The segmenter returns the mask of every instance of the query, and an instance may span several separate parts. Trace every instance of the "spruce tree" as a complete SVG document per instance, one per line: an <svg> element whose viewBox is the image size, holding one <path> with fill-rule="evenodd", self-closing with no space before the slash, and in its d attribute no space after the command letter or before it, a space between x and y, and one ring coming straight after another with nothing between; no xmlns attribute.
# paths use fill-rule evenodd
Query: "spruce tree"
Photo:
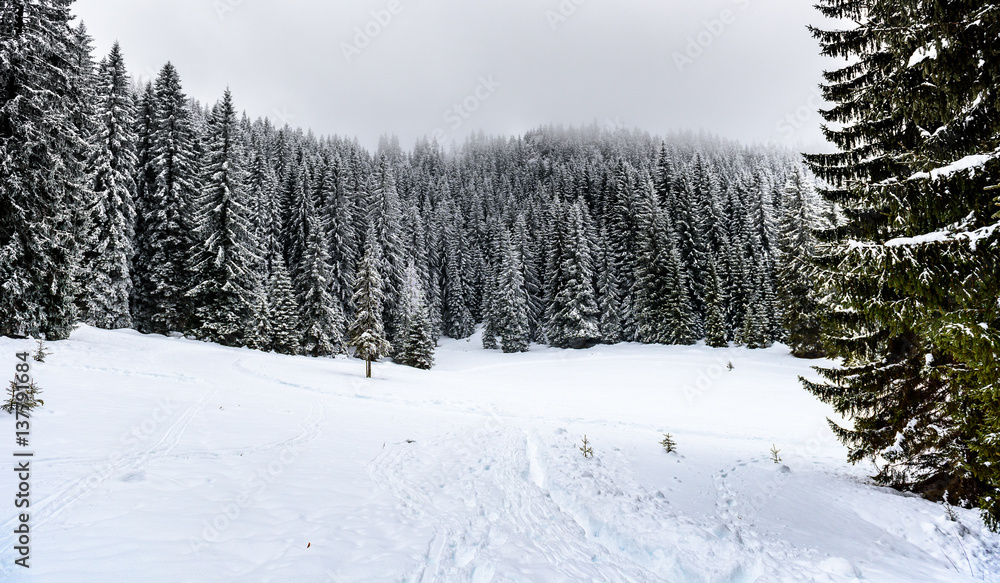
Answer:
<svg viewBox="0 0 1000 583"><path fill-rule="evenodd" d="M785 341L794 356L801 358L818 358L824 355L822 344L820 290L817 285L817 274L813 267L813 259L818 251L815 232L821 229L818 203L812 185L808 183L801 169L796 169L785 185L783 211L779 224L779 248L781 252L781 259L777 274L778 284L778 300L782 310L782 324L787 334Z"/></svg>
<svg viewBox="0 0 1000 583"><path fill-rule="evenodd" d="M502 307L499 302L499 296L498 284L499 276L496 272L500 266L492 266L484 277L484 284L482 314L483 324L481 338L482 347L486 350L494 350L499 348L498 333Z"/></svg>
<svg viewBox="0 0 1000 583"><path fill-rule="evenodd" d="M146 319L139 324L143 331L161 333L187 330L192 317L190 300L186 295L190 288L191 274L189 268L195 244L192 203L197 191L197 161L195 155L195 136L187 100L181 88L180 78L172 64L167 63L159 73L154 89L150 168L155 177L142 208L144 233L140 240L144 247L139 253L146 264L136 290L144 304L138 310Z"/></svg>
<svg viewBox="0 0 1000 583"><path fill-rule="evenodd" d="M527 221L522 213L515 219L512 241L514 248L520 255L522 267L522 273L527 303L527 321L530 341L541 343L545 341L543 320L545 311L544 292L539 272L538 254L535 243L530 236Z"/></svg>
<svg viewBox="0 0 1000 583"><path fill-rule="evenodd" d="M401 234L402 219L395 172L389 159L382 155L376 171L369 180L369 195L371 203L368 216L372 219L373 232L377 239L381 250L383 264L379 268L383 278L383 292L385 297L383 319L387 339L394 344L399 338L404 316L402 312L402 298L406 266Z"/></svg>
<svg viewBox="0 0 1000 583"><path fill-rule="evenodd" d="M270 319L269 324L270 347L276 352L288 355L298 354L300 349L302 336L299 323L299 308L289 274L280 255L273 258L271 262L272 268L272 274L267 286L267 302Z"/></svg>
<svg viewBox="0 0 1000 583"><path fill-rule="evenodd" d="M82 162L89 148L76 122L81 107L73 84L79 76L72 56L78 51L70 27L69 3L52 0L22 0L0 4L0 335L43 335L50 339L67 338L76 320L74 301L78 292L73 276L79 264L80 245L79 219L90 196Z"/></svg>
<svg viewBox="0 0 1000 583"><path fill-rule="evenodd" d="M998 373L996 354L1000 316L996 226L991 189L1000 181L1000 164L995 153L1000 142L1000 69L996 39L1000 31L1000 15L994 3L966 1L944 3L822 0L818 7L827 16L857 23L846 30L813 31L826 55L852 59L852 64L826 74L825 97L836 105L822 115L840 128L826 131L841 152L806 157L814 173L831 185L822 195L843 208L845 223L827 233L819 266L829 272L832 304L825 331L830 356L841 359L844 366L819 369L825 382L806 382L807 388L853 422L847 427L830 424L849 449L850 461L878 460L877 481L941 499L945 492L957 499L978 500L988 521L995 527L1000 517L996 416Z"/></svg>
<svg viewBox="0 0 1000 583"><path fill-rule="evenodd" d="M608 227L608 251L609 277L623 285L620 289L620 323L622 340L632 341L637 339L638 317L635 307L639 249L636 209L640 206L636 171L629 162L619 161L609 187L610 207L606 219ZM665 190L669 189L670 161L665 151L658 160L658 188Z"/></svg>
<svg viewBox="0 0 1000 583"><path fill-rule="evenodd" d="M464 239L461 224L455 224L459 217L452 206L448 204L443 220L448 221L444 227L443 254L443 299L442 314L444 335L457 339L469 338L474 330L474 321L468 306L465 282L463 278L465 272Z"/></svg>
<svg viewBox="0 0 1000 583"><path fill-rule="evenodd" d="M193 287L188 293L194 305L193 331L201 339L230 346L244 344L255 300L254 291L258 286L258 275L251 270L259 263L257 243L253 238L253 225L245 182L243 139L230 92L227 89L221 102L214 107L208 128L207 153L204 169L203 188L196 202L199 240L193 254L191 268Z"/></svg>
<svg viewBox="0 0 1000 583"><path fill-rule="evenodd" d="M623 335L622 328L620 289L620 284L617 278L615 269L609 253L606 232L602 232L599 252L601 259L599 263L598 289L601 317L600 326L603 342L610 344L615 344L621 341Z"/></svg>
<svg viewBox="0 0 1000 583"><path fill-rule="evenodd" d="M529 350L530 341L528 319L528 303L520 255L511 242L507 229L501 228L499 249L500 261L494 299L494 308L496 312L496 333L499 339L499 347L506 353L525 352Z"/></svg>
<svg viewBox="0 0 1000 583"><path fill-rule="evenodd" d="M299 305L299 321L301 332L301 353L313 357L326 357L342 354L346 351L344 337L344 312L339 302L331 292L331 278L326 234L318 216L311 216L309 220L308 231L309 235L301 262L295 285L300 294Z"/></svg>
<svg viewBox="0 0 1000 583"><path fill-rule="evenodd" d="M414 264L411 262L406 272L404 295L404 319L403 334L400 351L394 358L395 362L403 365L425 370L429 370L433 367L435 342L432 327L428 313L425 296Z"/></svg>
<svg viewBox="0 0 1000 583"><path fill-rule="evenodd" d="M366 239L365 251L356 272L352 302L354 306L354 318L349 329L350 344L355 350L355 356L366 361L366 376L371 379L371 363L381 359L390 352L391 346L386 338L382 319L384 298L382 277L379 271L380 266L384 265L380 247L374 230L370 230Z"/></svg>
<svg viewBox="0 0 1000 583"><path fill-rule="evenodd" d="M129 77L119 45L115 43L107 59L101 65L96 82L96 129L91 158L89 163L94 200L89 210L89 233L81 268L82 278L81 317L91 325L106 329L131 328L130 300L132 291L131 265L134 253L135 206L134 199L136 186L133 178L137 162L135 148L137 138L134 131L135 117Z"/></svg>
<svg viewBox="0 0 1000 583"><path fill-rule="evenodd" d="M728 342L725 317L725 302L723 285L718 272L718 260L713 256L709 263L708 280L706 287L706 342L707 346L718 348L728 347Z"/></svg>
<svg viewBox="0 0 1000 583"><path fill-rule="evenodd" d="M600 313L594 287L592 250L590 242L592 238L583 202L579 200L561 211L561 224L557 226L558 233L551 252L553 269L551 278L552 300L548 308L547 335L552 345L561 348L572 348L577 349L589 347L600 342L601 336L599 327Z"/></svg>
<svg viewBox="0 0 1000 583"><path fill-rule="evenodd" d="M648 196L643 200L644 214L644 227L641 237L642 250L639 265L636 305L636 313L638 321L637 340L649 344L692 344L698 339L696 318L690 295L690 287L687 283L688 272L682 260L678 235L670 227L666 213L660 210L654 197Z"/></svg>

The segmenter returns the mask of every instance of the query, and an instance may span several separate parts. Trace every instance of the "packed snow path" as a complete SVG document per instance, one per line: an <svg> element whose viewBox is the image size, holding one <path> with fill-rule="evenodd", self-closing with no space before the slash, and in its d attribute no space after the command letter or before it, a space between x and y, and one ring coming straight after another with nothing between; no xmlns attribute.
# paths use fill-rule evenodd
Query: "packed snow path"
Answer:
<svg viewBox="0 0 1000 583"><path fill-rule="evenodd" d="M51 343L52 355L33 370L47 404L32 420L32 545L30 573L14 565L13 538L0 539L0 581L476 582L933 582L1000 581L1000 538L986 531L974 511L957 510L951 521L942 506L866 484L866 467L850 467L824 423L830 411L799 388L797 375L810 375L809 362L793 359L780 347L765 351L625 345L578 352L536 347L528 354L506 355L481 350L477 341L444 341L430 373L381 363L367 382L360 361L307 359L222 348L188 340L81 328L66 342ZM13 374L15 351L34 348L29 341L0 340L0 353ZM678 443L678 453L668 455L657 443L669 431ZM0 439L14 439L13 420L2 415ZM6 471L0 485L11 501L17 484ZM596 454L587 460L578 449L586 433ZM16 520L9 502L1 526L9 534ZM771 445L780 449L781 464L770 460Z"/></svg>

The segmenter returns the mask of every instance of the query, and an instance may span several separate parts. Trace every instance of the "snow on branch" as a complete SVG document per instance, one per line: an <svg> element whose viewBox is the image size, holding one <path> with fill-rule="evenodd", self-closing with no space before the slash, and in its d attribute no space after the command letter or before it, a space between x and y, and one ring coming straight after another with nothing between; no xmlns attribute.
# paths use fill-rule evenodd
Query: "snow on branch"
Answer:
<svg viewBox="0 0 1000 583"><path fill-rule="evenodd" d="M1000 152L994 152L990 154L985 154L969 155L943 167L936 168L928 172L918 172L909 177L909 180L927 179L936 180L940 178L948 177L956 173L970 170L974 171L1000 156Z"/></svg>
<svg viewBox="0 0 1000 583"><path fill-rule="evenodd" d="M973 252L979 241L992 237L1000 225L999 223L971 231L961 231L943 230L913 237L896 238L882 244L886 247L908 247L939 243L944 243L964 240L968 241Z"/></svg>

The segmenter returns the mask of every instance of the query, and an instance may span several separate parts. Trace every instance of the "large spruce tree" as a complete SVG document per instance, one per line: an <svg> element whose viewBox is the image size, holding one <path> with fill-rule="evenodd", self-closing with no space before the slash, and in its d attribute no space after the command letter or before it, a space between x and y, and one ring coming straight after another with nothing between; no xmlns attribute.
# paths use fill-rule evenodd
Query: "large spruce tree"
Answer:
<svg viewBox="0 0 1000 583"><path fill-rule="evenodd" d="M81 126L81 113L92 105L83 103L78 84L80 80L78 38L70 29L69 3L56 0L19 0L0 3L0 335L42 335L57 340L68 336L76 320L76 284L74 276L79 263L81 231L79 222L91 197L83 163L89 152Z"/></svg>
<svg viewBox="0 0 1000 583"><path fill-rule="evenodd" d="M83 319L94 326L111 329L132 327L130 304L132 289L131 267L134 253L135 203L136 134L134 130L135 118L130 80L119 45L115 42L108 57L100 65L96 79L96 127L90 164L94 197L89 210L89 230L81 268L83 293L80 302Z"/></svg>
<svg viewBox="0 0 1000 583"><path fill-rule="evenodd" d="M829 233L823 268L829 270L834 304L826 334L831 356L842 358L842 367L819 369L826 382L805 385L853 423L845 427L830 423L849 449L851 462L870 458L878 464L877 481L918 492L935 499L979 501L986 517L995 527L1000 513L996 410L1000 319L997 232L992 188L1000 181L1000 94L1000 6L971 0L942 3L872 0L824 0L818 5L824 15L857 23L842 31L813 30L827 56L851 59L851 64L826 74L825 97L835 105L822 113L831 124L826 134L842 150L836 154L807 156L813 171L832 185L823 196L844 208L845 224Z"/></svg>
<svg viewBox="0 0 1000 583"><path fill-rule="evenodd" d="M253 236L253 224L245 183L243 140L231 94L227 89L221 102L214 107L208 126L207 154L203 172L202 191L196 201L199 240L192 257L191 271L194 285L188 293L194 304L193 324L197 337L233 347L244 343L256 299L255 291L260 285L260 274L252 272L259 261L259 252Z"/></svg>
<svg viewBox="0 0 1000 583"><path fill-rule="evenodd" d="M198 164L195 148L195 133L187 98L182 91L180 77L172 64L166 63L155 82L152 104L148 168L152 182L147 184L141 206L143 231L138 239L140 247L137 251L143 264L137 274L136 296L137 320L142 331L161 333L187 330L191 321L191 303L186 293L190 290L191 275L190 268L192 255L195 247L193 201L198 191Z"/></svg>

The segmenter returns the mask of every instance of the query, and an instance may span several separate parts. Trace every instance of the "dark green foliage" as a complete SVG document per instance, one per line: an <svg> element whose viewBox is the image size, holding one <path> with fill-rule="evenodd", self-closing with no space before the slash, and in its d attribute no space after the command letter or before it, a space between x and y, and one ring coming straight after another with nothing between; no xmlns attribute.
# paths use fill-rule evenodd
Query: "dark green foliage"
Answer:
<svg viewBox="0 0 1000 583"><path fill-rule="evenodd" d="M996 502L1000 481L996 436L1000 428L996 414L1000 376L997 363L1000 324L998 246L1000 234L992 218L993 188L1000 180L1000 163L994 155L1000 143L1000 49L995 41L1000 31L1000 6L971 0L944 3L824 0L818 7L826 15L860 23L845 31L814 31L826 55L856 60L854 64L826 74L825 97L836 104L823 117L843 127L826 131L841 153L807 156L813 171L831 185L822 195L843 209L844 221L824 234L825 247L816 264L830 276L825 282L831 303L824 330L829 356L842 359L842 367L820 369L824 382L805 386L852 421L851 427L832 426L850 451L850 460L874 459L880 463L876 481L941 499L945 491L960 499L979 500L986 520L996 527L1000 512ZM962 161L948 170L935 170Z"/></svg>
<svg viewBox="0 0 1000 583"><path fill-rule="evenodd" d="M667 453L674 453L677 451L676 446L676 442L670 433L664 435L664 439L659 442L662 447L664 448Z"/></svg>

